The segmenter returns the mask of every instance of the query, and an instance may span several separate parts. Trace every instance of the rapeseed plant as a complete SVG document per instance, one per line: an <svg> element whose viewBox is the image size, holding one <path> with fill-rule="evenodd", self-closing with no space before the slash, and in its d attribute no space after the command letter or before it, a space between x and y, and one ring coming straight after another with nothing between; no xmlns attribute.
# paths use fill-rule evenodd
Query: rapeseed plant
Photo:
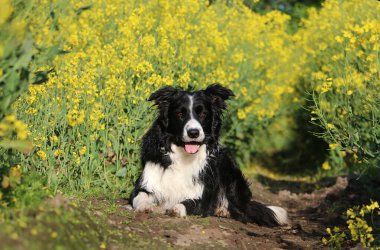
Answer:
<svg viewBox="0 0 380 250"><path fill-rule="evenodd" d="M346 211L347 221L347 228L341 229L337 227L334 228L333 233L330 228L325 229L328 234L328 238L323 238L322 241L325 245L329 245L333 248L343 248L344 240L350 239L354 242L359 243L366 248L375 249L374 240L375 242L374 234L379 232L374 232L374 223L378 223L380 214L379 205L377 201L372 201L369 205L356 206L352 208L350 208ZM378 229L376 226L375 228L377 231Z"/></svg>

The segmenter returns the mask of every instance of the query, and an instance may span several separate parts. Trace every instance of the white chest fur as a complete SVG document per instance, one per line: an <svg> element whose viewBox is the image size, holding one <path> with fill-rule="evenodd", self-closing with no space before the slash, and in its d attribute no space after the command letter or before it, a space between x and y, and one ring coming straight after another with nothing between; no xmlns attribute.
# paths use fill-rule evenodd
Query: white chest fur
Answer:
<svg viewBox="0 0 380 250"><path fill-rule="evenodd" d="M203 185L197 181L193 181L198 179L200 172L203 170L207 163L206 145L202 145L196 154L187 154L182 147L179 147L173 144L171 148L173 152L168 153L172 163L169 167L165 169L158 164L150 162L147 162L144 169L142 177L142 186L153 195L156 203L165 208L169 208L187 199L195 199L200 198L203 192Z"/></svg>

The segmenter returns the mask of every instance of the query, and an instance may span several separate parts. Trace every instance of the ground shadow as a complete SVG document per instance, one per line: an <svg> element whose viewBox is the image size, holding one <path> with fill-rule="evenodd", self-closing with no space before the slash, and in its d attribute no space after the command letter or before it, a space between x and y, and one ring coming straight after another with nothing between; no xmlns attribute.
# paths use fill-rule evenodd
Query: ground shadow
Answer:
<svg viewBox="0 0 380 250"><path fill-rule="evenodd" d="M302 108L295 112L294 117L294 124L292 131L292 137L289 143L279 151L269 151L258 153L255 158L261 166L275 172L279 172L284 174L309 176L315 174L327 157L329 145L322 139L315 135L323 132L321 128L315 125L310 122L310 111ZM312 106L311 102L304 105L307 106Z"/></svg>
<svg viewBox="0 0 380 250"><path fill-rule="evenodd" d="M279 180L275 180L263 175L259 174L254 177L258 180L258 181L268 188L271 192L276 193L277 193L282 190L288 190L293 193L311 193L317 189L328 187L334 185L336 181L336 177L326 177L322 179L317 183L313 183L302 181L291 181Z"/></svg>

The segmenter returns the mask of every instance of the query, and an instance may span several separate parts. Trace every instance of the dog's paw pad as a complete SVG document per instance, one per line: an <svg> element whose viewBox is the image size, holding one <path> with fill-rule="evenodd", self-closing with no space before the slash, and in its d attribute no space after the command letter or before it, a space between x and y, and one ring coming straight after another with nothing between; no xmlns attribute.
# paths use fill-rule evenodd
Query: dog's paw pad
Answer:
<svg viewBox="0 0 380 250"><path fill-rule="evenodd" d="M227 208L223 207L218 207L220 208L217 208L215 212L215 216L219 217L223 217L228 218L230 217L230 214Z"/></svg>
<svg viewBox="0 0 380 250"><path fill-rule="evenodd" d="M167 214L171 216L178 217L185 217L187 215L186 211L186 207L182 204L177 204L172 208L167 210L166 213Z"/></svg>

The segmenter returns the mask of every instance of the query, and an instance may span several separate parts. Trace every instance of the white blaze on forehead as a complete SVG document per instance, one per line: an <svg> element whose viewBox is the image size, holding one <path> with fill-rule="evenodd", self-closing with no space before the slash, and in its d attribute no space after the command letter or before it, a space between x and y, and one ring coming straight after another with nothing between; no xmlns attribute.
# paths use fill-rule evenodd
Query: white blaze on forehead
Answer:
<svg viewBox="0 0 380 250"><path fill-rule="evenodd" d="M197 142L201 142L204 140L205 136L203 129L199 121L194 118L194 96L192 95L188 95L189 99L189 105L190 119L185 125L183 131L183 138L184 142L192 142L196 141ZM191 129L195 129L199 130L199 137L194 139L189 137L187 133L188 129L189 131Z"/></svg>

